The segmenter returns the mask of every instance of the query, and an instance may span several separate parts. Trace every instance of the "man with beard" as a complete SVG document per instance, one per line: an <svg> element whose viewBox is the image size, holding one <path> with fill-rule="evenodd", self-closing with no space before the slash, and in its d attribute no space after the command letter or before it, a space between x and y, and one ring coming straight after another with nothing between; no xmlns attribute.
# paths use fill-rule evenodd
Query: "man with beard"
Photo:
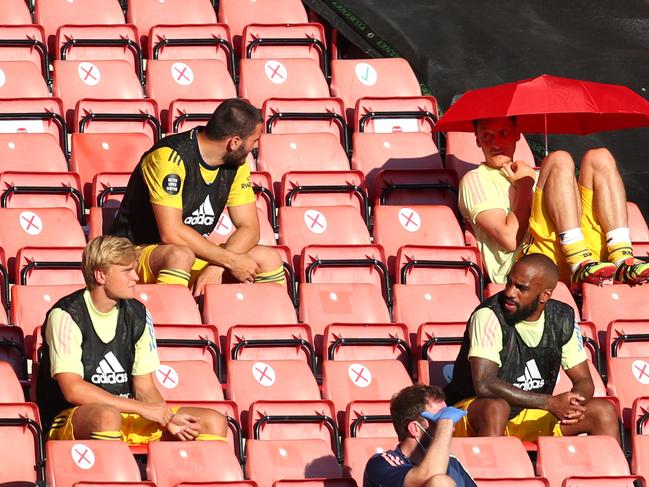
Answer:
<svg viewBox="0 0 649 487"><path fill-rule="evenodd" d="M416 384L403 389L393 396L390 403L390 411L393 424L399 440L396 449L376 454L368 461L364 474L363 487L442 487L459 486L474 487L476 484L458 460L450 454L451 438L454 424L467 414L463 410L446 406L443 393L439 387Z"/></svg>
<svg viewBox="0 0 649 487"><path fill-rule="evenodd" d="M560 276L557 267L549 258L541 254L530 254L520 259L508 275L505 290L488 299L475 310L469 319L459 354L456 360L452 379L445 391L450 403L467 411L467 415L456 427L455 436L488 436L511 435L526 441L534 441L537 437L546 435L569 436L585 433L612 436L620 441L617 415L613 405L605 399L593 398L594 386L590 373L580 331L571 306L550 298ZM553 395L559 369L563 368L573 385L569 392Z"/></svg>
<svg viewBox="0 0 649 487"><path fill-rule="evenodd" d="M221 282L224 271L237 282L284 282L284 272L279 254L271 248L258 245L259 237L259 225L254 194L250 180L250 169L245 159L258 140L262 130L262 120L260 112L246 101L239 99L229 99L219 105L206 126L163 138L145 153L131 175L124 198L110 233L128 238L140 248L137 270L141 283L181 284L192 288L195 296L201 295L206 284ZM215 229L225 206L236 229L224 245L213 244L206 237Z"/></svg>

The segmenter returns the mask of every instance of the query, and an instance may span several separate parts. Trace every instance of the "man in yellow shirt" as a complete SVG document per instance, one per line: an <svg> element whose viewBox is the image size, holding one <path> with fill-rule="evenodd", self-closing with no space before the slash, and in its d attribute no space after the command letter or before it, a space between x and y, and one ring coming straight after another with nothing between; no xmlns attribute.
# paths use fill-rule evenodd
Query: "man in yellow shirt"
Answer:
<svg viewBox="0 0 649 487"><path fill-rule="evenodd" d="M449 403L467 411L468 415L456 425L455 436L495 436L507 434L530 442L542 435L571 436L583 433L610 435L620 441L617 415L614 406L605 399L593 398L594 387L580 333L572 307L550 298L558 280L558 268L549 258L541 254L531 254L521 258L514 266L509 274L505 290L486 300L471 315L454 368L453 377L445 390ZM573 384L571 391L553 395L560 366Z"/></svg>
<svg viewBox="0 0 649 487"><path fill-rule="evenodd" d="M187 132L171 135L158 141L143 157L131 175L124 198L110 233L128 238L141 248L137 269L141 283L181 284L191 286L195 296L202 294L206 284L221 282L224 270L238 282L284 282L284 271L279 254L271 248L258 245L259 237L259 225L254 194L250 180L250 170L245 159L259 138L262 130L262 120L259 111L243 99L229 99L219 105L205 127L199 127ZM227 205L231 221L236 229L224 245L217 245L206 238L218 225L220 215Z"/></svg>
<svg viewBox="0 0 649 487"><path fill-rule="evenodd" d="M135 247L125 238L105 236L91 240L82 254L82 269L87 287L60 299L49 312L43 330L43 355L38 374L37 399L43 425L49 439L89 439L122 440L134 445L160 439L201 440L225 440L227 421L223 415L213 410L191 407L169 408L154 384L153 374L160 365L151 317L142 303L133 298L137 281Z"/></svg>
<svg viewBox="0 0 649 487"><path fill-rule="evenodd" d="M485 159L479 167L467 173L460 182L459 206L463 217L472 225L491 282L503 283L516 258L522 254L541 253L552 259L559 267L561 280L567 284L584 282L599 283L611 280L632 284L645 283L649 278L649 265L633 258L629 232L625 189L614 159L610 152L603 148L588 150L581 161L579 180L575 181L575 165L570 154L564 151L553 152L543 160L539 174L522 161L513 160L516 143L521 135L516 126L514 117L479 120L475 121L477 145L482 149Z"/></svg>

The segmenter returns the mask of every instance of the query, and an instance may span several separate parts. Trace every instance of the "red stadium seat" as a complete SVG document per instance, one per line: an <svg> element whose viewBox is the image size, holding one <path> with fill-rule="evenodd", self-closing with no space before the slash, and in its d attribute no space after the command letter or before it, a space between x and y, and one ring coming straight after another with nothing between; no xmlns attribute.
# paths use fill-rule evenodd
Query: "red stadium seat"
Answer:
<svg viewBox="0 0 649 487"><path fill-rule="evenodd" d="M454 364L459 352L466 326L466 321L461 322L422 323L417 331L414 349L419 359L417 363L418 381L425 384L445 385L449 383L453 375Z"/></svg>
<svg viewBox="0 0 649 487"><path fill-rule="evenodd" d="M453 438L451 446L452 453L457 457L473 478L525 478L534 476L534 468L522 443L518 438L514 437L500 436L502 437L478 438Z"/></svg>
<svg viewBox="0 0 649 487"><path fill-rule="evenodd" d="M212 325L191 325L185 324L175 325L155 324L155 333L160 360L166 363L177 361L195 361L202 360L210 365L218 377L220 373L220 358L218 330Z"/></svg>
<svg viewBox="0 0 649 487"><path fill-rule="evenodd" d="M449 132L447 135L447 147L445 163L447 168L455 170L460 179L470 170L475 168L485 159L481 149L477 146L476 141L475 134L467 132ZM533 167L535 164L534 156L525 138L522 135L516 145L515 155L515 159L519 160L523 160Z"/></svg>
<svg viewBox="0 0 649 487"><path fill-rule="evenodd" d="M446 169L387 169L378 171L375 176L374 181L375 205L421 205L440 204L448 206L457 211L457 190L458 184L457 177L454 171Z"/></svg>
<svg viewBox="0 0 649 487"><path fill-rule="evenodd" d="M374 242L383 246L385 251L389 270L392 276L397 270L396 258L399 248L405 245L464 246L465 242L462 230L453 212L449 207L441 205L412 205L411 207L389 206L377 206L374 210Z"/></svg>
<svg viewBox="0 0 649 487"><path fill-rule="evenodd" d="M362 400L350 402L347 406L344 418L344 425L342 428L344 437L373 438L382 438L393 437L396 444L397 438L390 414L390 401L386 400Z"/></svg>
<svg viewBox="0 0 649 487"><path fill-rule="evenodd" d="M637 204L636 203L627 201L628 224L631 234L631 238L632 242L645 242L649 241L649 228L645 219Z"/></svg>
<svg viewBox="0 0 649 487"><path fill-rule="evenodd" d="M47 485L53 487L72 487L77 481L116 481L137 482L141 480L137 464L127 445L120 441L86 440L61 440L46 442L46 475Z"/></svg>
<svg viewBox="0 0 649 487"><path fill-rule="evenodd" d="M56 47L52 57L57 59L86 61L105 60L123 60L128 62L142 82L143 74L142 53L138 44L138 35L135 26L128 24L119 24L107 25L95 24L93 25L63 25L57 30L55 43Z"/></svg>
<svg viewBox="0 0 649 487"><path fill-rule="evenodd" d="M90 207L89 215L87 219L89 231L88 236L88 240L101 235L108 234L119 208L111 206L102 208L94 207Z"/></svg>
<svg viewBox="0 0 649 487"><path fill-rule="evenodd" d="M240 51L241 36L245 26L252 23L267 24L283 23L287 24L304 23L308 22L307 14L301 0L249 0L245 1L237 0L223 0L218 3L218 17L220 21L229 25L236 53Z"/></svg>
<svg viewBox="0 0 649 487"><path fill-rule="evenodd" d="M85 0L81 2L70 2L66 0L36 0L34 11L34 22L43 25L47 39L47 46L50 53L56 52L55 36L58 28L63 25L118 24L124 24L124 16L118 0Z"/></svg>
<svg viewBox="0 0 649 487"><path fill-rule="evenodd" d="M521 478L505 479L501 478L495 479L481 479L476 483L481 487L491 487L489 486L498 487L551 487L547 479L543 477L535 477L533 478Z"/></svg>
<svg viewBox="0 0 649 487"><path fill-rule="evenodd" d="M191 441L187 442L169 441L156 441L148 444L147 478L155 483L156 487L174 487L183 482L243 481L243 474L240 464L228 445L222 441Z"/></svg>
<svg viewBox="0 0 649 487"><path fill-rule="evenodd" d="M649 242L632 242L633 252L634 256L641 258L645 258L645 259L649 257Z"/></svg>
<svg viewBox="0 0 649 487"><path fill-rule="evenodd" d="M330 133L338 137L346 152L350 149L343 103L339 98L324 97L326 98L306 98L302 99L280 98L269 98L263 103L262 113L266 132L275 134L296 133Z"/></svg>
<svg viewBox="0 0 649 487"><path fill-rule="evenodd" d="M536 467L536 474L548 479L551 485L561 485L562 481L568 477L575 476L584 476L588 477L629 475L629 467L623 452L615 439L609 436L594 436L552 437L539 437Z"/></svg>
<svg viewBox="0 0 649 487"><path fill-rule="evenodd" d="M632 432L632 437L646 435L649 433L649 396L642 396L636 398L633 403L631 417L632 423L631 434Z"/></svg>
<svg viewBox="0 0 649 487"><path fill-rule="evenodd" d="M243 28L241 51L241 58L265 59L278 58L309 58L320 64L324 73L328 73L326 41L323 25L316 23L282 24L264 24L250 24ZM298 44L299 39L303 40L304 44ZM286 42L289 38L292 42Z"/></svg>
<svg viewBox="0 0 649 487"><path fill-rule="evenodd" d="M19 98L23 97L30 98L41 98L49 96L49 89L39 66L30 61L0 61L0 78L3 82L0 88L0 98Z"/></svg>
<svg viewBox="0 0 649 487"><path fill-rule="evenodd" d="M294 267L298 269L299 256L303 248L310 245L349 244L367 245L371 243L369 233L361 216L356 209L348 205L341 206L293 207L280 207L278 217L280 233L278 243L289 247L293 256Z"/></svg>
<svg viewBox="0 0 649 487"><path fill-rule="evenodd" d="M221 385L212 365L202 360L178 360L176 361L163 361L155 373L155 386L166 401L220 401L224 399Z"/></svg>
<svg viewBox="0 0 649 487"><path fill-rule="evenodd" d="M140 33L140 42L143 52L149 52L149 33L152 27L163 24L215 24L217 20L216 14L210 0L167 0L162 3L157 0L128 0L127 7L127 21L135 25Z"/></svg>
<svg viewBox="0 0 649 487"><path fill-rule="evenodd" d="M326 478L322 479L285 479L274 482L274 487L355 487L357 485L353 479L343 478Z"/></svg>
<svg viewBox="0 0 649 487"><path fill-rule="evenodd" d="M364 97L388 97L421 96L421 90L419 82L407 61L402 58L373 58L369 59L333 59L331 63L332 78L331 83L331 95L342 98L347 112L347 119L350 124L354 121L354 109L359 98Z"/></svg>
<svg viewBox="0 0 649 487"><path fill-rule="evenodd" d="M259 399L270 400L292 401L297 400L320 400L320 391L311 368L302 360L266 360L262 361L246 360L229 360L227 367L226 394L228 398L236 402L241 414L241 425L248 425L248 412L251 404Z"/></svg>
<svg viewBox="0 0 649 487"><path fill-rule="evenodd" d="M58 248L48 247L23 247L18 252L16 257L17 273L20 285L47 285L70 284L84 286L85 282L80 268L82 255L83 247L62 247Z"/></svg>
<svg viewBox="0 0 649 487"><path fill-rule="evenodd" d="M593 322L597 329L600 346L605 346L605 334L610 322L614 320L639 319L649 318L649 303L646 298L646 289L641 286L632 287L624 284L619 284L600 286L585 284L583 288L582 319Z"/></svg>
<svg viewBox="0 0 649 487"><path fill-rule="evenodd" d="M24 344L24 337L22 329L16 326L9 325L9 320L5 310L4 306L0 306L0 361L9 364L20 381L27 381L28 377L28 367Z"/></svg>
<svg viewBox="0 0 649 487"><path fill-rule="evenodd" d="M594 397L607 397L607 389L598 370L593 361L589 359L587 363L594 385ZM565 392L569 392L572 388L572 383L563 369L559 369L559 373L553 394L556 395ZM612 395L617 397L616 393Z"/></svg>
<svg viewBox="0 0 649 487"><path fill-rule="evenodd" d="M0 99L0 133L51 133L60 143L61 148L67 152L67 129L65 123L61 99L46 97L44 98L30 98Z"/></svg>
<svg viewBox="0 0 649 487"><path fill-rule="evenodd" d="M66 247L74 247L85 246L86 242L82 229L74 213L65 208L20 209L15 208L0 208L0 226L3 230L0 234L0 247L4 249L7 260L8 268L11 276L15 276L15 258L20 248L29 246L34 247L49 247L53 246Z"/></svg>
<svg viewBox="0 0 649 487"><path fill-rule="evenodd" d="M224 244L235 231L236 228L229 215L227 206L220 215L215 228L207 238L214 243ZM260 227L259 245L273 246L276 245L275 234L271 224L268 219L267 212L259 208L256 208Z"/></svg>
<svg viewBox="0 0 649 487"><path fill-rule="evenodd" d="M645 478L638 476L605 476L591 477L576 476L566 478L563 483L563 487L634 487L637 485L643 485Z"/></svg>
<svg viewBox="0 0 649 487"><path fill-rule="evenodd" d="M397 322L406 323L412 335L416 333L421 324L431 322L466 322L471 314L480 302L475 292L475 287L465 284L408 285L396 284L393 288L393 319Z"/></svg>
<svg viewBox="0 0 649 487"><path fill-rule="evenodd" d="M312 366L315 355L313 348L313 341L310 327L306 324L277 324L265 325L257 324L232 326L227 333L225 349L226 356L234 360L304 360Z"/></svg>
<svg viewBox="0 0 649 487"><path fill-rule="evenodd" d="M365 438L363 437L356 438L348 437L343 439L343 453L344 461L343 470L345 476L353 478L359 487L363 485L363 477L366 465L369 459L376 453L382 454L386 451L395 449L398 443L397 438L391 436L386 438L378 437Z"/></svg>
<svg viewBox="0 0 649 487"><path fill-rule="evenodd" d="M438 118L438 109L437 100L431 96L417 96L413 97L396 97L392 98L372 97L364 97L357 99L353 130L368 133L420 132L431 133L432 129Z"/></svg>
<svg viewBox="0 0 649 487"><path fill-rule="evenodd" d="M257 161L258 170L268 172L273 180L275 194L279 199L280 191L280 182L284 174L291 171L346 171L350 169L349 161L337 137L329 133L318 133L296 134L262 134L259 141L259 151ZM280 200L280 204L285 204L284 200Z"/></svg>
<svg viewBox="0 0 649 487"><path fill-rule="evenodd" d="M0 172L13 171L62 172L68 171L67 160L56 138L48 133L1 133L0 139Z"/></svg>
<svg viewBox="0 0 649 487"><path fill-rule="evenodd" d="M3 467L0 471L0 483L7 486L18 485L36 485L37 481L43 484L45 480L44 463L44 453L41 446L42 439L39 426L39 415L37 406L32 403L9 403L0 405L0 419L9 420L14 424L4 424L0 426L0 454L3 459ZM4 365L0 363L0 371Z"/></svg>
<svg viewBox="0 0 649 487"><path fill-rule="evenodd" d="M216 59L185 59L181 60L151 60L147 61L146 80L146 90L147 96L156 100L160 110L160 116L166 131L171 131L169 109L171 102L177 99L223 99L235 97L236 93L234 83L224 63Z"/></svg>
<svg viewBox="0 0 649 487"><path fill-rule="evenodd" d="M178 99L171 102L169 110L170 127L172 132L177 133L189 130L200 125L205 125L216 109L224 100L211 100L207 99L203 100Z"/></svg>
<svg viewBox="0 0 649 487"><path fill-rule="evenodd" d="M0 361L0 404L5 403L21 403L25 401L25 399L21 384L15 372L10 363L4 361ZM2 434L2 429L0 426L0 434Z"/></svg>
<svg viewBox="0 0 649 487"><path fill-rule="evenodd" d="M7 25L1 22L0 27L0 40L3 42L0 46L0 61L30 61L41 70L44 79L49 80L49 67L46 62L45 56L46 52L45 37L42 26L38 25Z"/></svg>
<svg viewBox="0 0 649 487"><path fill-rule="evenodd" d="M67 285L32 285L26 286L16 285L11 288L12 304L10 311L10 320L11 324L19 326L23 331L25 339L25 350L29 358L32 354L33 346L33 333L36 328L41 326L45 321L47 313L56 302L63 297L83 287L80 285L71 284Z"/></svg>
<svg viewBox="0 0 649 487"><path fill-rule="evenodd" d="M271 487L275 481L283 479L318 478L340 478L342 474L338 460L327 443L322 439L266 440L257 440L249 439L246 443L246 464L245 469L246 477L256 482L259 487Z"/></svg>
<svg viewBox="0 0 649 487"><path fill-rule="evenodd" d="M66 114L66 120L69 126L73 126L75 107L78 101L85 98L106 99L138 99L143 98L142 86L137 76L128 62L120 60L66 61L54 60L53 95L61 98Z"/></svg>
<svg viewBox="0 0 649 487"><path fill-rule="evenodd" d="M352 139L354 148L351 163L352 168L362 171L366 176L370 202L380 197L376 190L375 182L379 172L383 170L421 170L428 171L443 168L443 164L437 147L431 135L421 132L411 133L354 133Z"/></svg>
<svg viewBox="0 0 649 487"><path fill-rule="evenodd" d="M632 472L637 475L641 475L645 477L649 476L649 435L636 435L632 437L632 449L633 453L631 465Z"/></svg>
<svg viewBox="0 0 649 487"><path fill-rule="evenodd" d="M80 99L75 107L74 120L74 131L82 133L96 133L100 134L115 133L145 133L152 143L158 140L161 136L161 129L158 114L158 106L154 99L125 99Z"/></svg>
<svg viewBox="0 0 649 487"><path fill-rule="evenodd" d="M256 202L257 208L261 210L266 216L275 231L277 226L276 217L276 201L273 193L271 177L269 173L260 171L252 171L250 177L250 181L252 184L256 197Z"/></svg>
<svg viewBox="0 0 649 487"><path fill-rule="evenodd" d="M242 324L297 324L297 318L292 302L283 287L273 283L259 284L241 283L243 284L214 284L206 286L203 302L202 311L203 322L216 325L222 334L226 334L232 326ZM264 313L253 313L253 309L263 309Z"/></svg>
<svg viewBox="0 0 649 487"><path fill-rule="evenodd" d="M323 362L323 380L322 389L324 398L332 400L337 410L339 424L343 424L345 411L350 401L365 400L388 400L397 392L403 388L412 384L412 380L402 363L397 360L387 359L389 360L375 360L351 361L327 360Z"/></svg>
<svg viewBox="0 0 649 487"><path fill-rule="evenodd" d="M180 285L154 284L137 284L135 291L135 297L143 303L151 314L154 324L201 324L201 319L200 314L193 297L191 293L187 287Z"/></svg>
<svg viewBox="0 0 649 487"><path fill-rule="evenodd" d="M261 108L266 100L273 97L286 98L320 98L329 96L329 89L325 78L317 63L310 59L294 58L296 59L242 59L240 63L239 86L239 96L248 99L252 105Z"/></svg>
<svg viewBox="0 0 649 487"><path fill-rule="evenodd" d="M311 326L317 354L326 353L323 337L326 326L332 323L342 323L346 324L359 323L390 323L390 314L380 288L371 284L363 283L324 283L320 284L310 283L300 283L299 288L299 318L301 322L307 323Z"/></svg>
<svg viewBox="0 0 649 487"><path fill-rule="evenodd" d="M24 0L4 0L2 9L0 12L0 24L17 25L24 25L32 23L32 18L28 6Z"/></svg>

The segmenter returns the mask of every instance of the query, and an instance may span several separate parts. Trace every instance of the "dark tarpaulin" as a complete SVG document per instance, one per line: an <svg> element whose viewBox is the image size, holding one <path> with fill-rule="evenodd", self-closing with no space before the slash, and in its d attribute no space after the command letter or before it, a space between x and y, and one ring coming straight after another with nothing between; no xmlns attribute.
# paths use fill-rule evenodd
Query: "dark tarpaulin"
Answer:
<svg viewBox="0 0 649 487"><path fill-rule="evenodd" d="M444 110L454 95L472 89L547 74L625 85L646 97L649 89L649 2L642 0L621 0L616 2L576 0L569 2L558 0L501 0L489 2L482 0L402 0L388 2L384 0L304 0L308 4L330 21L336 7L345 7L365 22L367 30L376 33L363 45L363 36L349 34L351 28L340 21L335 21L351 39L372 54L387 55L382 43L376 44L376 38L382 39L410 62L421 81L428 85ZM585 136L550 136L550 150L568 149L578 161L586 149L605 145L617 158L626 186L628 199L639 204L646 218L649 214L649 127ZM532 141L542 143L542 137L534 136Z"/></svg>

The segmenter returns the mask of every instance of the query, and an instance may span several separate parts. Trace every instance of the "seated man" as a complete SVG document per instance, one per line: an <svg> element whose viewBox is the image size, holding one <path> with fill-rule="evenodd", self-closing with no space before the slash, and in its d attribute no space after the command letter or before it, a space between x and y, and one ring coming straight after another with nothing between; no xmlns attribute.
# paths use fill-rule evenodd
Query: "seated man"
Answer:
<svg viewBox="0 0 649 487"><path fill-rule="evenodd" d="M558 269L548 257L540 254L530 254L520 259L510 271L505 290L486 300L471 314L454 368L453 377L445 390L450 402L467 411L468 415L456 426L456 436L496 436L505 434L517 437L525 441L533 441L540 435L571 436L583 433L612 436L620 441L618 421L614 406L605 399L593 398L594 386L590 373L580 331L575 321L573 309L567 304L551 299L552 292L558 281ZM560 366L572 382L572 391L553 395Z"/></svg>
<svg viewBox="0 0 649 487"><path fill-rule="evenodd" d="M467 173L460 182L459 207L464 218L471 223L491 281L502 284L516 259L520 254L541 253L551 258L559 267L561 280L567 284L583 282L600 283L613 279L635 285L649 280L649 264L633 259L627 216L625 190L613 156L605 149L588 150L582 160L579 173L579 182L575 180L575 166L569 153L562 151L553 152L544 159L539 175L522 161L514 161L514 150L520 135L513 118L475 120L477 145L483 150L485 160L479 167Z"/></svg>
<svg viewBox="0 0 649 487"><path fill-rule="evenodd" d="M141 283L157 283L191 285L195 296L202 294L206 283L220 283L225 269L234 280L241 282L284 282L284 271L279 254L273 249L259 245L259 225L254 194L250 180L250 169L245 159L259 138L262 130L262 120L259 111L244 100L232 99L223 102L216 110L206 126L163 138L145 153L130 178L124 199L111 229L110 234L126 237L141 248L137 269ZM215 229L225 206L236 229L224 245L218 245L205 238Z"/></svg>
<svg viewBox="0 0 649 487"><path fill-rule="evenodd" d="M451 438L454 424L463 417L466 413L455 408L447 407L442 392L438 387L418 384L403 389L391 398L390 409L393 424L398 436L399 442L396 449L376 454L368 461L364 474L363 487L410 487L475 486L476 484L458 460L450 454Z"/></svg>
<svg viewBox="0 0 649 487"><path fill-rule="evenodd" d="M192 407L170 408L165 402L154 384L153 374L160 365L151 317L142 303L134 299L136 278L136 249L127 239L106 235L91 240L83 252L82 269L87 287L62 298L50 310L43 328L43 354L38 373L37 400L44 429L49 439L89 439L122 440L132 445L160 439L199 440L226 440L227 419L215 410Z"/></svg>

